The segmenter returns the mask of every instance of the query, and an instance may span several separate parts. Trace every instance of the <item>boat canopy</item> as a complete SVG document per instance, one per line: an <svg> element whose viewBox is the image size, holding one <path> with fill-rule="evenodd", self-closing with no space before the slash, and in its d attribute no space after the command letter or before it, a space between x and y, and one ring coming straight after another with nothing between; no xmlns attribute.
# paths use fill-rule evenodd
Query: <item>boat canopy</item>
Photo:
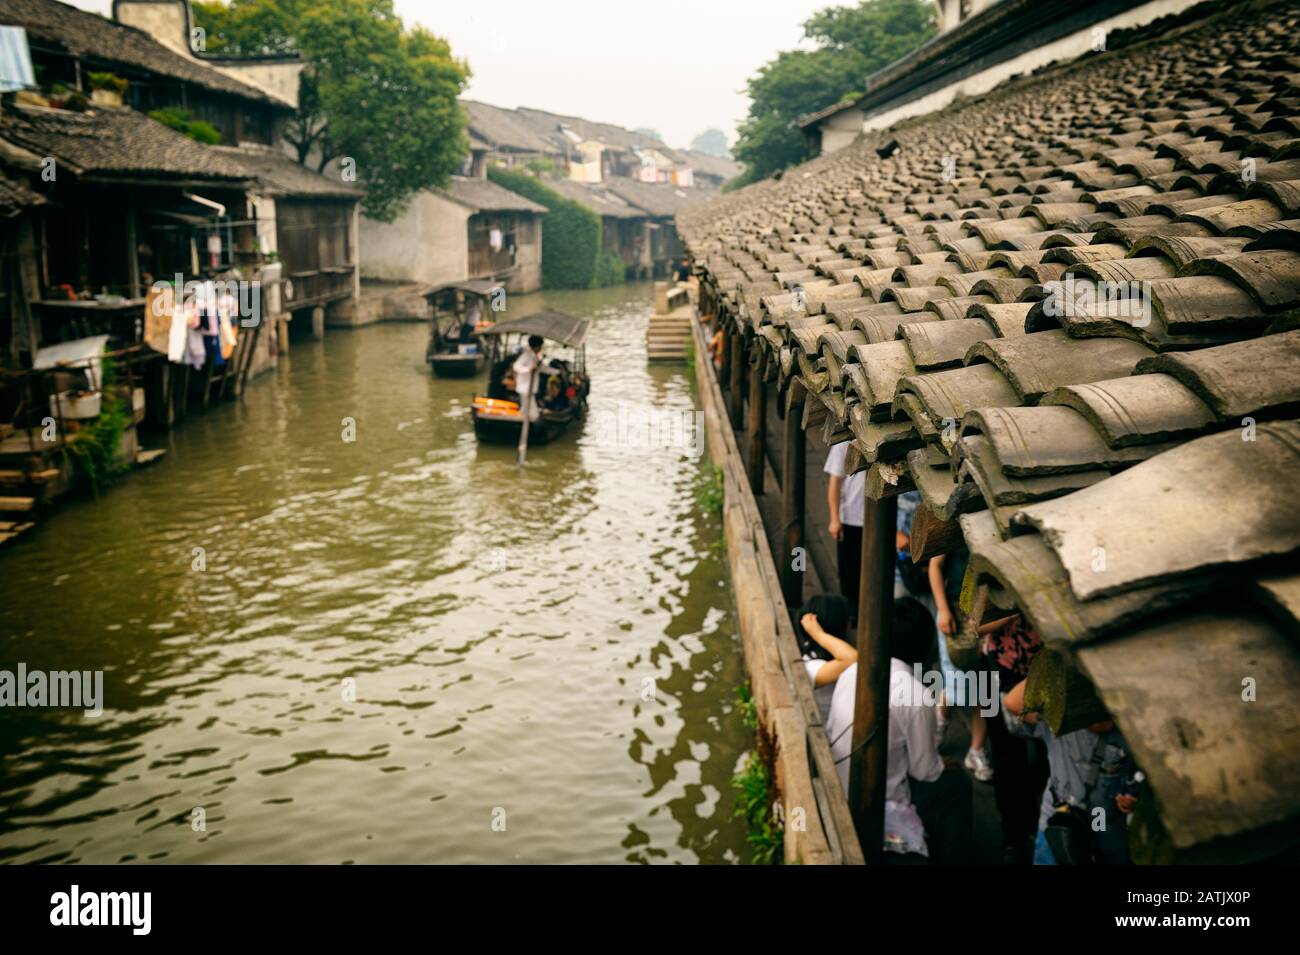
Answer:
<svg viewBox="0 0 1300 955"><path fill-rule="evenodd" d="M504 283L493 279L472 279L468 280L449 282L430 287L422 295L427 299L449 290L456 290L484 297L491 295L494 290L503 287Z"/></svg>
<svg viewBox="0 0 1300 955"><path fill-rule="evenodd" d="M528 334L536 334L564 345L575 348L582 346L590 329L591 320L553 311L540 311L515 319L496 323L491 327L478 332L480 336L503 336L515 333Z"/></svg>

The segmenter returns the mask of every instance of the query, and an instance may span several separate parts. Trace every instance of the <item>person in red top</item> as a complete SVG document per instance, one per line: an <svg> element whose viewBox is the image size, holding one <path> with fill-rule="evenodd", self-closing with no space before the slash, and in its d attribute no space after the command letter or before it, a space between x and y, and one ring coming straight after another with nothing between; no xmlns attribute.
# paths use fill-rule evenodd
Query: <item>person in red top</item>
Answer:
<svg viewBox="0 0 1300 955"><path fill-rule="evenodd" d="M1030 864L1038 828L1040 800L1048 779L1049 770L1046 749L1041 740L1011 733L1000 715L986 720L990 745L995 802L1000 816L1004 861L1009 864ZM1039 635L1024 617L1018 613L988 625L984 653L984 668L997 675L1001 694L1025 681L1033 657L1041 645Z"/></svg>

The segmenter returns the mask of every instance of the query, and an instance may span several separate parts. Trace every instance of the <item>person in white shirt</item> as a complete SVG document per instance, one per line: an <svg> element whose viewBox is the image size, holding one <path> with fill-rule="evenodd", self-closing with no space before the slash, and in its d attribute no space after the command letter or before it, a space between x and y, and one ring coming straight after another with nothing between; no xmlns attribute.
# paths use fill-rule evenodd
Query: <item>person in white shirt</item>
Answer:
<svg viewBox="0 0 1300 955"><path fill-rule="evenodd" d="M530 421L536 421L539 417L539 405L536 395L535 375L541 362L544 339L538 335L530 335L526 347L521 350L512 367L515 379L515 389L519 395L521 410L527 412Z"/></svg>
<svg viewBox="0 0 1300 955"><path fill-rule="evenodd" d="M914 806L924 825L931 861L958 864L971 860L972 790L969 778L958 768L947 768L936 744L938 696L915 678L916 664L924 667L934 651L935 631L930 611L912 597L895 600L893 612L886 780L886 799L897 804ZM856 690L856 662L845 669L836 682L826 727L842 788L848 793Z"/></svg>
<svg viewBox="0 0 1300 955"><path fill-rule="evenodd" d="M835 686L839 676L857 660L857 651L852 642L853 638L848 628L849 606L845 598L836 594L817 594L810 598L800 610L796 634L807 674L814 689L814 693L823 721L827 719Z"/></svg>
<svg viewBox="0 0 1300 955"><path fill-rule="evenodd" d="M829 529L832 538L837 542L840 591L850 603L852 617L857 615L864 515L865 469L849 475L847 467L848 441L831 445L823 471L830 476L828 489Z"/></svg>

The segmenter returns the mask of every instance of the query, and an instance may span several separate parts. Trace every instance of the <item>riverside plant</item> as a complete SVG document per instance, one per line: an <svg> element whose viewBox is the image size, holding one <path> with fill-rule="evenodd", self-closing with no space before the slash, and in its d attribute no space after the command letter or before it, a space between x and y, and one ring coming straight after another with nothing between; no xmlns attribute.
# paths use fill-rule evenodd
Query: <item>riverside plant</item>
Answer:
<svg viewBox="0 0 1300 955"><path fill-rule="evenodd" d="M71 455L75 469L86 478L95 496L127 470L127 466L116 458L129 418L129 413L116 386L116 366L111 358L104 357L100 367L100 386L102 395L100 413L87 425L68 438L66 450Z"/></svg>
<svg viewBox="0 0 1300 955"><path fill-rule="evenodd" d="M724 508L725 498L723 472L721 468L714 466L705 469L701 472L697 488L697 500L701 507L713 518L721 519Z"/></svg>
<svg viewBox="0 0 1300 955"><path fill-rule="evenodd" d="M746 757L744 767L731 781L732 788L737 791L734 815L745 820L747 825L746 839L751 849L753 865L780 865L783 860L784 832L773 810L775 796L769 763L764 754L767 750L749 686L737 688L738 705L744 725L754 735L755 744Z"/></svg>

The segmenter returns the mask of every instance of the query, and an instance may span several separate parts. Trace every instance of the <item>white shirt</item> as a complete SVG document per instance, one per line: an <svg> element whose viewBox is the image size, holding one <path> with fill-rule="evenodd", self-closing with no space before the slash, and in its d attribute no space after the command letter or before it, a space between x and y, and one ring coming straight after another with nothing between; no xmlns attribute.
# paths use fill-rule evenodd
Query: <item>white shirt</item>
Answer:
<svg viewBox="0 0 1300 955"><path fill-rule="evenodd" d="M895 657L891 660L886 799L901 803L911 803L908 777L929 782L938 779L944 770L934 738L937 721L936 706L915 704L926 699L926 689L915 678L912 668ZM836 682L826 726L842 787L848 793L850 759L856 690L856 663L845 670Z"/></svg>
<svg viewBox="0 0 1300 955"><path fill-rule="evenodd" d="M809 680L813 687L815 700L818 706L823 722L827 720L830 710L834 690L838 680L819 686L815 683L817 675L820 670L829 661L814 657L804 657L803 661Z"/></svg>
<svg viewBox="0 0 1300 955"><path fill-rule="evenodd" d="M839 516L841 524L858 527L862 527L864 522L864 511L865 469L848 475L846 465L848 442L831 445L824 468L825 473L843 478L840 488L839 503Z"/></svg>
<svg viewBox="0 0 1300 955"><path fill-rule="evenodd" d="M526 345L521 351L512 366L516 380L516 390L520 397L521 407L526 401L530 420L535 421L539 416L536 397L533 393L534 389L534 374L539 364L539 359L536 353Z"/></svg>

